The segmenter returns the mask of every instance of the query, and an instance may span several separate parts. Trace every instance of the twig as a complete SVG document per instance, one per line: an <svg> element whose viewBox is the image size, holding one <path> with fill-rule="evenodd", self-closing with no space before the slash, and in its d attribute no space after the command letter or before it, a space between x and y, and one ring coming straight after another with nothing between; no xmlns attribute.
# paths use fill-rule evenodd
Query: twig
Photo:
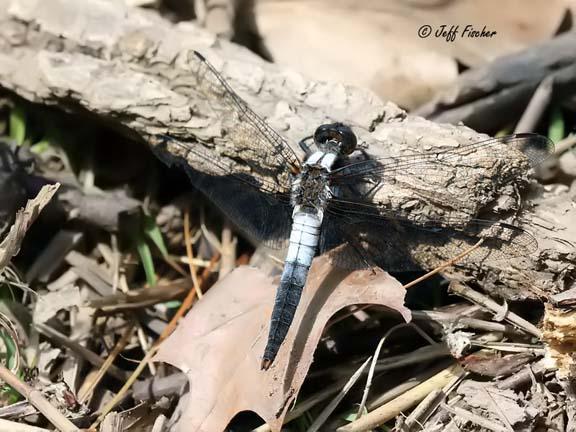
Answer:
<svg viewBox="0 0 576 432"><path fill-rule="evenodd" d="M109 367L110 367L117 356L124 348L129 341L133 333L134 327L134 322L131 322L126 329L124 333L120 339L117 343L112 351L98 371L96 375L90 384L90 385L85 388L82 394L80 394L78 398L80 403L85 403L92 392L96 386L101 380L104 376Z"/></svg>
<svg viewBox="0 0 576 432"><path fill-rule="evenodd" d="M160 345L156 344L149 350L125 383L115 396L102 408L101 413L96 420L91 426L92 429L97 430L98 425L102 422L108 413L119 403L142 372L146 367L148 363L156 353Z"/></svg>
<svg viewBox="0 0 576 432"><path fill-rule="evenodd" d="M438 358L450 356L450 352L446 345L442 344L433 344L435 345L424 346L406 354L402 354L386 358L379 361L376 367L376 372L382 372L397 369L408 366L438 359Z"/></svg>
<svg viewBox="0 0 576 432"><path fill-rule="evenodd" d="M532 374L540 375L544 372L550 367L548 359L543 359L536 362L531 365L526 365L526 368L525 368L505 379L496 383L496 387L500 389L513 389L523 385L530 381Z"/></svg>
<svg viewBox="0 0 576 432"><path fill-rule="evenodd" d="M5 382L24 397L55 426L62 432L79 432L78 428L44 398L41 392L20 381L18 377L9 370L0 364L0 379Z"/></svg>
<svg viewBox="0 0 576 432"><path fill-rule="evenodd" d="M449 366L453 364L453 359L448 360L444 360L436 363L431 367L423 371L418 373L399 384L385 391L370 401L367 405L368 411L371 411L395 399L406 392L429 379Z"/></svg>
<svg viewBox="0 0 576 432"><path fill-rule="evenodd" d="M205 268L209 265L209 261L198 258L194 258L193 261L194 265L197 267ZM173 259L177 260L182 263L187 264L189 263L189 260L187 256L172 256ZM186 272L186 276L188 276L190 272Z"/></svg>
<svg viewBox="0 0 576 432"><path fill-rule="evenodd" d="M373 429L386 422L394 418L401 412L410 408L426 397L431 392L436 389L442 388L456 377L458 377L465 373L461 367L456 364L445 369L424 382L418 385L391 401L383 405L357 420L349 424L343 426L337 429L338 432L364 432Z"/></svg>
<svg viewBox="0 0 576 432"><path fill-rule="evenodd" d="M429 345L418 348L411 352L403 354L388 357L378 361L375 370L377 372L382 372L397 369L408 366L438 359L444 357L450 357L451 355L446 345L434 343L433 345ZM326 375L332 376L337 374L341 375L350 373L350 366L336 366L309 374L310 378L315 378Z"/></svg>
<svg viewBox="0 0 576 432"><path fill-rule="evenodd" d="M118 293L94 299L87 302L88 306L98 309L104 314L109 314L148 307L154 304L171 300L190 291L190 280L187 279L173 281L169 284L159 284L153 287L137 290L131 290L125 293Z"/></svg>
<svg viewBox="0 0 576 432"><path fill-rule="evenodd" d="M188 274L184 269L171 255L167 254L168 255L162 255L163 260L178 273L183 276L186 277Z"/></svg>
<svg viewBox="0 0 576 432"><path fill-rule="evenodd" d="M409 427L418 422L426 422L442 402L458 385L465 378L467 374L463 373L463 374L456 376L444 386L444 387L440 392L439 391L434 399L428 399L427 403L424 407L420 407L421 404L414 410L406 420L405 424ZM420 412L412 416L416 411ZM454 398L452 399L455 401L458 399Z"/></svg>
<svg viewBox="0 0 576 432"><path fill-rule="evenodd" d="M502 308L497 302L461 283L454 281L450 283L450 290L456 294L467 299L472 302L478 304L495 313L499 313ZM531 323L512 312L507 312L505 319L508 321L529 333L541 339L542 335L539 329Z"/></svg>
<svg viewBox="0 0 576 432"><path fill-rule="evenodd" d="M472 345L489 349L494 350L505 352L524 353L528 353L536 355L545 355L547 351L543 346L538 345L526 344L507 342L484 342L477 340L471 340Z"/></svg>
<svg viewBox="0 0 576 432"><path fill-rule="evenodd" d="M500 323L462 316L458 314L435 311L413 311L411 312L413 319L427 319L439 322L441 323L446 322L453 328L468 328L480 330L508 333L516 331L516 327Z"/></svg>
<svg viewBox="0 0 576 432"><path fill-rule="evenodd" d="M307 432L316 432L325 422L330 415L345 396L361 376L364 370L368 365L372 357L369 357L357 370L350 378L346 384L335 398L325 407L312 424L307 430Z"/></svg>
<svg viewBox="0 0 576 432"><path fill-rule="evenodd" d="M363 394L361 402L359 406L357 414L356 419L359 419L363 414L367 399L380 354L381 349L385 341L393 332L397 330L408 326L415 329L418 333L426 339L432 345L438 345L432 340L419 328L412 323L401 323L396 325L389 329L379 342L375 351L370 369L369 370L366 385Z"/></svg>
<svg viewBox="0 0 576 432"><path fill-rule="evenodd" d="M0 408L0 418L2 419L21 418L37 413L36 408L27 401L23 400Z"/></svg>
<svg viewBox="0 0 576 432"><path fill-rule="evenodd" d="M189 291L186 297L183 301L180 307L176 313L170 321L159 338L159 341L161 341L170 334L176 327L178 322L191 307L196 296L197 290L189 290ZM221 254L217 253L211 258L209 266L205 268L201 276L202 282L206 280L211 272L218 262Z"/></svg>
<svg viewBox="0 0 576 432"><path fill-rule="evenodd" d="M221 262L219 276L218 275L219 280L224 277L234 269L235 262L236 248L236 240L233 236L232 231L228 223L225 223L222 232L221 253L222 257Z"/></svg>
<svg viewBox="0 0 576 432"><path fill-rule="evenodd" d="M29 425L24 423L16 422L9 421L4 419L0 419L0 431L21 432L51 432L50 430Z"/></svg>
<svg viewBox="0 0 576 432"><path fill-rule="evenodd" d="M184 214L184 233L185 245L188 258L188 262L190 273L196 294L198 299L202 298L202 294L199 283L197 277L197 271L194 264L193 259L192 243L190 236L190 215L188 207Z"/></svg>
<svg viewBox="0 0 576 432"><path fill-rule="evenodd" d="M575 145L576 145L576 134L571 134L565 138L555 144L555 155L559 155L563 153L571 148Z"/></svg>
<svg viewBox="0 0 576 432"><path fill-rule="evenodd" d="M431 271L420 277L404 285L403 288L407 289L425 280L438 273L446 268L451 266L465 257L482 245L485 239L480 239L478 242L455 257L443 263L439 266Z"/></svg>
<svg viewBox="0 0 576 432"><path fill-rule="evenodd" d="M445 396L444 392L440 389L435 389L424 398L410 414L405 420L400 430L404 432L409 432L412 426L420 422L420 418L422 418L432 407L439 403L439 400Z"/></svg>
<svg viewBox="0 0 576 432"><path fill-rule="evenodd" d="M121 258L120 251L118 247L118 239L116 234L112 234L111 237L112 258L111 256L112 264L111 268L112 274L112 290L115 294L119 286L120 272L120 262Z"/></svg>
<svg viewBox="0 0 576 432"><path fill-rule="evenodd" d="M491 393L484 387L481 387L482 391L486 394L491 403L492 407L495 411L499 413L500 416L502 421L505 425L508 430L508 432L514 432L513 428L501 407L495 400Z"/></svg>
<svg viewBox="0 0 576 432"><path fill-rule="evenodd" d="M203 235L210 245L221 254L222 246L217 236L208 229L205 223L205 214L203 210L201 213L200 231L198 232L198 236Z"/></svg>
<svg viewBox="0 0 576 432"><path fill-rule="evenodd" d="M38 323L34 325L40 333L52 340L67 347L82 357L94 366L101 367L104 363L106 361L97 354L81 345L71 340L61 333L49 326L43 323ZM106 372L115 378L121 381L125 380L127 375L126 372L113 365L111 365Z"/></svg>
<svg viewBox="0 0 576 432"><path fill-rule="evenodd" d="M485 419L484 418L460 408L456 407L452 407L442 402L441 408L458 417L476 424L485 428L491 430L495 432L509 432L507 428L503 426Z"/></svg>
<svg viewBox="0 0 576 432"><path fill-rule="evenodd" d="M416 424L420 424L426 422L442 402L456 387L464 378L467 374L463 373L463 374L456 376L451 380L441 389L437 389L433 391L427 396L418 405L405 420L402 426L404 427L403 431L408 431Z"/></svg>
<svg viewBox="0 0 576 432"><path fill-rule="evenodd" d="M373 356L371 365L369 369L365 387L364 389L362 398L356 415L356 419L361 417L365 407L368 395L372 382L376 365L379 358L382 347L389 335L397 329L405 326L405 322L391 327L380 340L376 348Z"/></svg>
<svg viewBox="0 0 576 432"><path fill-rule="evenodd" d="M553 75L548 75L542 80L534 93L523 114L516 126L514 133L522 133L534 131L542 116L549 104L552 96L552 91L554 84L554 79Z"/></svg>
<svg viewBox="0 0 576 432"><path fill-rule="evenodd" d="M141 323L138 322L136 325L137 325L137 337L143 352L147 352L151 347L151 344L148 339L145 333ZM157 370L156 369L156 365L155 367L154 363L149 363L148 367L152 376L156 375Z"/></svg>

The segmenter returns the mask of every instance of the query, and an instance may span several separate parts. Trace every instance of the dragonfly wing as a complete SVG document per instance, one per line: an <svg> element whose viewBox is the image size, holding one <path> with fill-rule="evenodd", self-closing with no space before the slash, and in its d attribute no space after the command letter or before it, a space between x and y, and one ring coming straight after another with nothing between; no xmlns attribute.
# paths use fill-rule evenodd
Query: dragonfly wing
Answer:
<svg viewBox="0 0 576 432"><path fill-rule="evenodd" d="M289 194L279 192L275 183L255 178L248 174L237 173L231 174L234 170L224 161L215 159L201 146L196 147L186 144L187 149L195 154L195 164L203 162L210 165L204 170L198 171L185 159L172 150L168 151L160 144L154 147L161 160L170 165L176 165L184 169L194 186L206 195L231 221L244 235L256 244L262 243L274 249L282 249L290 235L292 207ZM178 140L170 139L163 144L168 145L183 145ZM214 175L205 174L205 171L209 172Z"/></svg>
<svg viewBox="0 0 576 432"><path fill-rule="evenodd" d="M327 233L321 242L321 250L330 254L335 264L347 268L361 268L374 263L389 271L406 271L434 267L458 255L475 245L482 239L482 244L461 261L465 263L491 263L504 261L514 257L529 255L537 250L537 242L531 234L521 228L504 222L476 219L454 218L440 221L428 220L424 223L417 224L412 221L386 213L380 213L376 205L369 207L364 203L361 208L353 208L350 204L333 200L327 210L327 229L338 234Z"/></svg>
<svg viewBox="0 0 576 432"><path fill-rule="evenodd" d="M393 228L384 224L375 224L369 221L354 217L344 218L327 213L325 217L320 238L320 253L326 254L334 265L345 269L354 270L369 268L378 266L389 271L408 271L421 269L421 265L412 259L408 250Z"/></svg>
<svg viewBox="0 0 576 432"><path fill-rule="evenodd" d="M349 163L331 173L331 185L341 205L335 206L335 210L362 214L372 214L391 219L408 219L418 225L429 223L460 227L465 225L483 208L497 201L501 189L517 178L523 178L528 168L539 164L553 151L554 145L548 138L535 134L518 134L511 136L494 138L441 151L434 151L377 159L368 159L358 162Z"/></svg>
<svg viewBox="0 0 576 432"><path fill-rule="evenodd" d="M554 153L554 143L546 137L531 133L523 133L493 138L471 143L448 149L434 149L422 152L382 158L370 159L352 163L333 171L330 176L335 184L352 182L365 177L381 176L385 181L396 182L397 177L406 175L419 177L423 179L434 179L443 175L439 170L450 168L458 165L472 167L487 167L499 162L506 163L511 159L526 163L530 167L536 167Z"/></svg>
<svg viewBox="0 0 576 432"><path fill-rule="evenodd" d="M196 187L205 193L231 220L248 237L258 243L264 242L267 246L275 248L283 247L285 238L289 237L291 225L291 214L290 195L292 176L300 170L300 161L285 140L277 133L243 101L226 82L216 69L199 53L193 51L188 59L192 74L188 78L192 80L191 88L200 94L200 100L221 119L224 135L213 143L205 143L180 137L176 131L171 136L163 135L156 137L157 144L154 148L161 158L183 166Z"/></svg>
<svg viewBox="0 0 576 432"><path fill-rule="evenodd" d="M279 190L286 192L290 189L290 175L298 172L301 167L301 162L284 138L280 135L249 107L247 103L236 93L213 66L199 53L195 51L189 55L188 60L192 72L195 88L209 105L220 117L225 133L224 140L233 147L232 157L241 159L253 170L273 179Z"/></svg>

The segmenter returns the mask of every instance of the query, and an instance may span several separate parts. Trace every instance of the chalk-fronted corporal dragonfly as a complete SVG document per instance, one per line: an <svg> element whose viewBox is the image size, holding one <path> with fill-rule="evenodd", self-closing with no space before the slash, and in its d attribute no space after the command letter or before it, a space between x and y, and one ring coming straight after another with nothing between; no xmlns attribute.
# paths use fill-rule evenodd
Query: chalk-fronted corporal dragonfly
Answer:
<svg viewBox="0 0 576 432"><path fill-rule="evenodd" d="M335 264L348 268L363 268L378 265L389 271L400 271L419 267L412 251L420 245L443 248L455 254L483 239L482 244L468 259L481 260L501 259L530 254L537 248L536 240L526 231L509 223L476 218L466 210L468 203L456 198L442 203L442 214L436 216L392 208L388 203L378 199L377 190L384 185L395 184L412 190L415 202L424 203L431 197L412 182L415 177L426 183L462 160L469 166L492 164L507 150L519 158L523 172L544 160L553 150L553 143L545 137L534 134L520 134L461 145L452 149L380 158L350 159L350 155L357 149L357 137L350 127L341 123L324 124L317 128L310 140L302 140L300 144L306 155L302 162L284 138L274 130L238 96L220 74L201 54L194 52L189 58L194 89L215 109L227 125L222 138L231 150L229 156L248 168L246 172L238 172L237 167L215 157L208 143L186 141L171 133L159 147L164 158L170 158L170 163L181 163L187 170L194 185L208 195L248 238L275 248L287 246L287 254L273 309L267 344L263 355L262 368L266 369L272 364L293 320L313 257L319 253L328 253Z"/></svg>

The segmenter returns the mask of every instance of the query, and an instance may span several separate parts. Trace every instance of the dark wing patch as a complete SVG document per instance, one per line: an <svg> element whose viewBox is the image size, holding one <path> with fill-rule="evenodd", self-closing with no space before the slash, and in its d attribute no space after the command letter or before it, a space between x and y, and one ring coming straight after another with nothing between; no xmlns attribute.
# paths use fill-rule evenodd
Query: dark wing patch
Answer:
<svg viewBox="0 0 576 432"><path fill-rule="evenodd" d="M291 217L292 209L289 194L277 192L276 184L259 180L247 174L230 174L231 170L225 162L217 161L212 158L205 161L210 164L210 172L215 175L208 175L196 170L182 157L176 156L173 151L168 152L162 145L153 147L160 159L170 165L180 166L188 175L193 185L206 195L231 221L244 235L255 243L262 243L271 248L278 249L285 247L285 243L290 234L292 221ZM209 158L208 153L194 151L196 157ZM175 140L170 139L170 143L174 144Z"/></svg>
<svg viewBox="0 0 576 432"><path fill-rule="evenodd" d="M537 241L531 234L519 227L502 222L478 219L444 221L443 223L430 221L423 225L418 226L408 220L394 219L373 214L347 213L330 206L326 214L321 236L320 253L327 253L336 265L351 269L366 268L377 265L388 271L408 271L435 267L455 257L476 244L482 239L482 244L459 263L476 264L500 262L516 257L530 255L537 250Z"/></svg>

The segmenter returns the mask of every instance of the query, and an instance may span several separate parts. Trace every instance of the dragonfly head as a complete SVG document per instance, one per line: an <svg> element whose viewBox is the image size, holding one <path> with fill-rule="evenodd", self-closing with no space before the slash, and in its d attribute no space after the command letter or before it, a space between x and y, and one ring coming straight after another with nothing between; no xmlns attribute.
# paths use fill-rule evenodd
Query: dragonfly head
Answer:
<svg viewBox="0 0 576 432"><path fill-rule="evenodd" d="M319 149L336 151L342 155L347 155L351 153L356 149L357 141L356 137L351 128L341 123L333 123L319 126L314 133L314 140Z"/></svg>

